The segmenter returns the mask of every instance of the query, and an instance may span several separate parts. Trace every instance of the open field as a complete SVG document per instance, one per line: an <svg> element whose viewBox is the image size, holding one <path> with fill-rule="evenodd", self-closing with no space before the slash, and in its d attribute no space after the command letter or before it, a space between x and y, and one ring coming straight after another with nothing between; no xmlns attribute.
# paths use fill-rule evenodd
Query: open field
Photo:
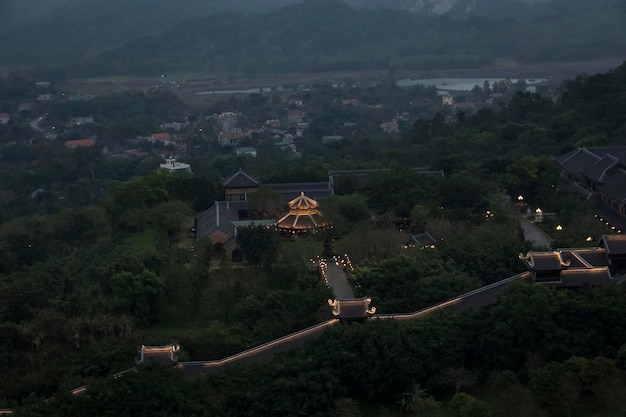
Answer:
<svg viewBox="0 0 626 417"><path fill-rule="evenodd" d="M234 78L225 74L214 73L176 74L159 75L150 77L117 76L68 80L61 88L72 93L83 94L102 94L120 92L128 90L147 90L155 87L171 89L189 104L195 105L224 99L227 95L217 94L209 94L198 97L195 93L210 91L239 90L285 86L310 85L321 82L334 82L349 79L358 83L377 82L387 78L387 71L379 70L377 71L357 71L309 73L267 74L251 78ZM574 77L580 74L593 74L610 70L618 66L623 62L623 58L609 58L591 61L561 63L557 62L548 62L532 64L521 64L512 59L501 58L491 66L467 69L455 69L431 71L408 71L398 70L395 75L396 79L413 78L461 77L544 78L556 81Z"/></svg>

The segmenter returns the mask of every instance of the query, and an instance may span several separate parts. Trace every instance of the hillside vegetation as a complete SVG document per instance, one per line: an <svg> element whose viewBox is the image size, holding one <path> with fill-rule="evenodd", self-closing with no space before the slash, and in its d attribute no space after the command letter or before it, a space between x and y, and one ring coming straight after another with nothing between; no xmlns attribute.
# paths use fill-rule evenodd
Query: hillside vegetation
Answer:
<svg viewBox="0 0 626 417"><path fill-rule="evenodd" d="M357 130L338 143L324 143L311 133L299 143L302 159L277 149L270 136L261 138L256 159L217 149L191 160L196 175L182 178L153 172L159 161L108 158L95 148L66 150L61 140L30 141L29 121L18 120L0 129L2 148L0 251L0 374L0 407L15 407L15 416L148 415L195 416L342 415L384 415L481 416L620 416L626 385L626 321L626 290L622 284L568 291L528 285L513 286L496 305L467 314L443 314L409 322L375 321L353 326L338 326L304 349L279 356L270 365L242 365L208 378L185 379L173 369L143 369L116 379L106 377L132 366L138 344L181 343L180 360L216 359L330 318L326 300L332 296L320 278L307 269L311 257L321 253L327 236L338 253L349 253L357 266L354 276L363 295L372 295L381 312L411 311L521 271L517 255L531 248L521 237L518 211L510 204L518 194L556 216L563 228L558 244L575 247L594 244L584 238L606 232L582 199L553 187L558 174L552 158L579 146L622 144L626 125L626 63L608 73L580 77L566 82L556 99L522 91L496 109L481 109L473 115L436 116L413 121L401 135L390 135L371 130ZM257 265L234 264L214 252L211 242L197 241L193 252L181 245L181 236L187 237L186 221L221 197L220 179L241 167L266 182L319 180L327 177L328 169L390 167L372 178L366 187L348 183L321 208L337 226L331 235L275 241ZM106 136L109 128L125 132L177 114L184 105L167 91L98 96L82 104L99 120L100 138L112 146L119 135ZM334 99L356 95L391 108L396 101L426 89L403 90L384 82L376 87L347 91L321 85L307 91L314 131L344 117L356 119L359 109L342 107ZM401 248L409 235L426 230L444 240L430 252ZM21 102L31 81L18 90L18 73L11 80L0 78L2 100ZM256 95L222 104L229 109L284 107ZM76 102L49 103L47 119L63 121ZM409 168L426 163L445 171L446 176L426 179ZM69 390L85 383L91 388L82 396L69 395ZM410 218L400 232L394 222L396 214ZM370 210L380 214L380 221L371 222ZM29 195L36 186L48 192Z"/></svg>

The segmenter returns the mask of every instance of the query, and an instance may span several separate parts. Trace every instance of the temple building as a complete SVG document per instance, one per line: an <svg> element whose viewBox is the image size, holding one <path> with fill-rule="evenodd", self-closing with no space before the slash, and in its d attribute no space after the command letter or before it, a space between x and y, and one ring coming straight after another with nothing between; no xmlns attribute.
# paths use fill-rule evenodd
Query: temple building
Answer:
<svg viewBox="0 0 626 417"><path fill-rule="evenodd" d="M314 231L328 226L317 209L317 201L322 201L334 193L329 182L284 183L274 184L263 184L256 178L239 169L238 171L222 180L222 184L224 191L224 201L216 201L212 207L197 215L195 221L195 236L197 240L211 239L215 253L223 253L232 258L237 248L236 236L238 227L254 225L261 225L269 227L276 227L276 219L254 218L254 211L250 206L250 197L262 187L269 189L276 193L280 201L280 205L295 201L294 196L311 193L313 198L304 196L306 204L315 206L314 210L310 208L310 216L302 211L302 218L295 221L296 229L300 231ZM305 222L309 222L312 227L304 227ZM282 217L288 218L291 212Z"/></svg>
<svg viewBox="0 0 626 417"><path fill-rule="evenodd" d="M289 212L284 215L276 222L276 226L279 232L284 235L291 235L315 232L332 228L330 222L326 220L318 210L318 203L301 192L299 196L289 202Z"/></svg>
<svg viewBox="0 0 626 417"><path fill-rule="evenodd" d="M588 248L567 248L550 251L530 251L526 255L520 254L519 258L532 274L533 282L553 286L574 288L584 286L593 286L607 283L616 280L616 276L626 271L626 236L621 234L614 235L604 235L600 241L598 247Z"/></svg>
<svg viewBox="0 0 626 417"><path fill-rule="evenodd" d="M598 216L609 222L615 231L626 231L626 146L612 146L610 147L584 147L573 150L568 153L556 158L555 162L559 165L560 170L559 187L581 194L594 206Z"/></svg>
<svg viewBox="0 0 626 417"><path fill-rule="evenodd" d="M239 171L222 181L226 201L248 201L249 195L255 192L260 185L260 182L255 178L239 169Z"/></svg>
<svg viewBox="0 0 626 417"><path fill-rule="evenodd" d="M328 300L328 304L331 306L333 315L343 321L357 321L361 322L370 317L376 312L376 307L370 307L371 299L367 297L361 297L363 298L349 299L342 299Z"/></svg>
<svg viewBox="0 0 626 417"><path fill-rule="evenodd" d="M169 344L170 345L156 346L150 346L142 345L139 349L139 357L136 361L137 365L143 365L148 366L155 365L168 366L175 365L178 360L176 353L181 348L177 345Z"/></svg>

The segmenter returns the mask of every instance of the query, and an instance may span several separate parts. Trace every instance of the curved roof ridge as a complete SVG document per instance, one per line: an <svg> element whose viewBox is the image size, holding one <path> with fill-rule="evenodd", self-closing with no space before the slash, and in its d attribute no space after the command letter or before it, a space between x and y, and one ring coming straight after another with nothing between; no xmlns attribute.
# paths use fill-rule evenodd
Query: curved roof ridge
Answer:
<svg viewBox="0 0 626 417"><path fill-rule="evenodd" d="M311 198L306 196L302 190L299 196L290 201L289 204L290 209L295 210L308 210L317 209L318 204L315 200Z"/></svg>
<svg viewBox="0 0 626 417"><path fill-rule="evenodd" d="M237 188L243 188L252 187L260 185L260 181L245 172L240 168L237 172L226 178L222 180L222 185L226 187L230 186Z"/></svg>

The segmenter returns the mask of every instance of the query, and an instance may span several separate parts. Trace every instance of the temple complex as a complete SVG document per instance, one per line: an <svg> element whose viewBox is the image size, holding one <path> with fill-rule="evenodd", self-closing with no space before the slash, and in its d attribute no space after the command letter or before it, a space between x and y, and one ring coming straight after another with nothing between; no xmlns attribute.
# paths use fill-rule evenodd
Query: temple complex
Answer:
<svg viewBox="0 0 626 417"><path fill-rule="evenodd" d="M549 251L530 251L526 255L520 254L519 258L531 273L534 282L554 286L575 288L575 287L600 285L614 280L614 276L623 272L626 265L626 235L616 234L614 235L603 235L597 247L589 248L566 248Z"/></svg>
<svg viewBox="0 0 626 417"><path fill-rule="evenodd" d="M320 230L329 227L329 223L325 221L317 209L319 201L323 201L334 193L329 182L313 182L297 183L263 184L256 178L239 169L237 172L226 178L221 182L224 189L224 200L215 202L213 206L196 216L195 223L195 236L197 240L208 238L212 241L215 253L224 253L230 258L237 247L236 241L237 227L257 225L272 227L277 227L276 219L256 218L250 199L253 194L258 192L260 187L266 188L277 194L280 205L289 203L290 211L281 218L278 223L279 230L283 231L285 235L291 235ZM315 197L306 196L309 192Z"/></svg>

